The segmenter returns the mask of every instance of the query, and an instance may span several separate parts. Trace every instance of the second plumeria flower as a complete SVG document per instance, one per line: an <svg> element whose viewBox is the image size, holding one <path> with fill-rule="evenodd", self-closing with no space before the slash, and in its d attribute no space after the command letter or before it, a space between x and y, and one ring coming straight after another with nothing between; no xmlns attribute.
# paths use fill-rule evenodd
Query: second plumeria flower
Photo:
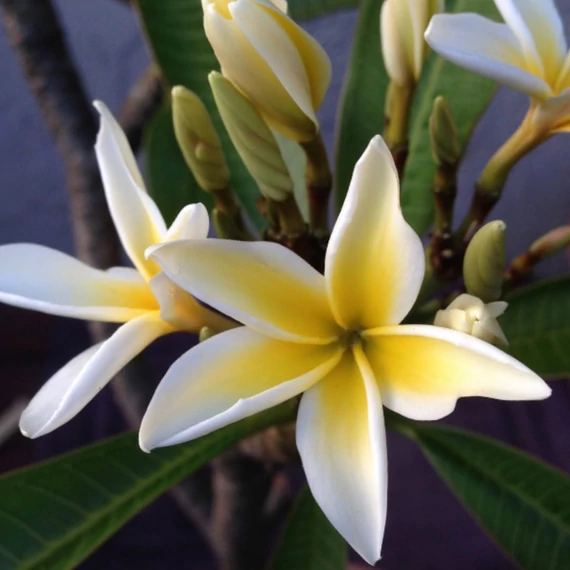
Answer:
<svg viewBox="0 0 570 570"><path fill-rule="evenodd" d="M140 444L146 450L191 440L302 394L296 428L297 444L313 495L331 522L357 552L371 564L379 559L386 516L387 462L382 405L412 419L436 420L452 412L460 396L484 396L508 400L546 399L551 390L536 374L497 348L466 334L434 326L399 325L416 301L424 275L424 251L420 239L403 218L399 203L400 189L394 162L382 138L375 137L357 164L347 196L327 247L324 276L291 251L275 243L239 242L209 239L175 242L150 249L151 256L175 283L212 306L246 325L217 335L189 351L171 367L157 389L141 425Z"/></svg>
<svg viewBox="0 0 570 570"><path fill-rule="evenodd" d="M504 20L504 24L494 22L477 14L438 15L434 17L426 33L426 40L436 52L458 65L529 95L532 101L532 112L529 117L529 125L545 134L570 131L570 57L561 19L553 0L494 0Z"/></svg>
<svg viewBox="0 0 570 570"><path fill-rule="evenodd" d="M173 283L160 269L154 261L145 259L144 253L149 246L171 240L207 238L209 224L208 213L201 204L185 207L168 230L156 205L146 192L135 158L121 129L105 105L97 101L96 106L101 115L101 127L95 147L108 205L118 234L125 250L136 268L118 267L106 271L93 268L70 256L44 246L29 244L0 245L0 302L55 315L98 321L124 323L109 339L90 348L73 359L47 381L22 414L20 428L24 435L34 438L48 433L61 426L80 412L126 364L158 337L178 331L198 332L205 325L221 331L232 327L232 322L204 308L189 294Z"/></svg>
<svg viewBox="0 0 570 570"><path fill-rule="evenodd" d="M267 123L287 137L299 141L309 141L315 138L319 129L316 111L323 101L331 79L331 63L323 48L308 34L287 16L287 2L283 0L202 0L205 32L221 65L222 73L236 85L256 107Z"/></svg>
<svg viewBox="0 0 570 570"><path fill-rule="evenodd" d="M424 38L424 34L433 15L442 12L444 8L444 0L385 0L381 9L381 27L382 51L386 68L391 80L401 86L415 84L419 80L422 68L427 54L428 48Z"/></svg>

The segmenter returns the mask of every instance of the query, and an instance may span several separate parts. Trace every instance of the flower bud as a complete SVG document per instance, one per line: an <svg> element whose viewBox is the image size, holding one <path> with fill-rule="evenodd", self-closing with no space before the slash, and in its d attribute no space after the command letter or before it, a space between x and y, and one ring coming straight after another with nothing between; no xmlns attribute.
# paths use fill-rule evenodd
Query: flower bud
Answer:
<svg viewBox="0 0 570 570"><path fill-rule="evenodd" d="M438 96L434 101L433 109L429 122L429 131L433 156L435 161L438 166L445 165L456 165L459 161L461 157L461 148L459 140L457 127L450 107L442 96Z"/></svg>
<svg viewBox="0 0 570 570"><path fill-rule="evenodd" d="M434 325L465 333L490 343L508 345L508 342L497 320L504 312L508 306L506 302L500 301L486 304L478 298L467 294L462 294L453 301L446 309L438 311L434 321Z"/></svg>
<svg viewBox="0 0 570 570"><path fill-rule="evenodd" d="M323 48L309 35L285 14L287 3L283 0L202 0L205 32L226 77L231 80L251 102L270 126L285 136L297 141L308 141L315 137L319 129L316 111L323 100L331 79L331 63Z"/></svg>
<svg viewBox="0 0 570 570"><path fill-rule="evenodd" d="M230 174L226 163L221 144L206 108L198 96L182 86L177 86L172 89L172 101L174 129L177 141L187 164L194 176L199 186L206 191L214 191L227 188L229 184Z"/></svg>
<svg viewBox="0 0 570 570"><path fill-rule="evenodd" d="M229 80L219 73L213 71L209 76L210 84L222 119L230 137L236 149L252 176L258 184L263 195L268 198L275 201L284 201L293 191L294 185L275 137L257 110L252 104Z"/></svg>
<svg viewBox="0 0 570 570"><path fill-rule="evenodd" d="M552 256L570 246L570 225L562 226L549 232L534 242L529 249L529 253L535 258L542 259Z"/></svg>
<svg viewBox="0 0 570 570"><path fill-rule="evenodd" d="M444 0L385 0L382 5L380 21L381 33L381 46L386 69L391 80L400 86L413 85L419 80L422 68L428 52L427 44L424 39L424 34L433 15L442 12L444 8Z"/></svg>
<svg viewBox="0 0 570 570"><path fill-rule="evenodd" d="M485 302L495 301L501 296L506 254L505 247L505 240L506 224L501 221L493 221L482 227L475 235L467 248L464 260L463 271L464 279L467 292L480 298Z"/></svg>

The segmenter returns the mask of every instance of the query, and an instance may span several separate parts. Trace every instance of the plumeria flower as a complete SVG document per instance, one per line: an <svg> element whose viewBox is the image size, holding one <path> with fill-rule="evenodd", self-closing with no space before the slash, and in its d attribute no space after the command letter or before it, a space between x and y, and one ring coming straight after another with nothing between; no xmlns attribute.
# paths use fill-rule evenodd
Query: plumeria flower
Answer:
<svg viewBox="0 0 570 570"><path fill-rule="evenodd" d="M468 294L462 294L452 301L446 309L440 310L436 313L434 325L448 328L469 334L490 343L508 345L508 341L497 320L507 309L508 305L505 301L497 301L486 304L479 298Z"/></svg>
<svg viewBox="0 0 570 570"><path fill-rule="evenodd" d="M570 131L570 57L561 19L553 0L494 0L504 20L504 24L494 22L477 14L435 15L426 33L426 41L437 53L460 66L529 95L533 105L532 122L537 128L550 133Z"/></svg>
<svg viewBox="0 0 570 570"><path fill-rule="evenodd" d="M22 414L20 427L23 434L33 438L49 433L76 416L121 368L158 337L177 331L197 331L205 325L226 329L232 325L228 320L204 308L189 294L178 287L162 273L154 261L145 259L144 252L148 246L170 240L206 238L209 226L208 212L199 204L185 207L168 230L156 205L145 191L142 179L126 137L105 105L97 101L95 105L101 115L101 127L95 148L110 212L122 243L135 268L119 267L105 271L93 268L70 256L43 246L23 243L0 246L0 301L15 306L51 314L98 321L124 323L109 339L90 348L73 359L53 376L41 389Z"/></svg>
<svg viewBox="0 0 570 570"><path fill-rule="evenodd" d="M324 276L289 250L277 244L210 240L179 241L152 248L148 253L172 280L198 298L246 325L217 335L187 352L171 367L155 393L141 425L140 443L144 451L192 440L245 417L302 394L296 428L298 447L311 491L327 517L357 552L371 564L379 559L386 514L387 469L386 446L382 405L412 419L435 420L450 414L461 396L484 396L507 400L543 399L550 395L550 389L536 374L500 350L472 336L444 328L424 325L399 325L416 301L424 274L424 253L420 239L403 218L399 202L399 184L394 162L382 138L375 137L357 164L349 191L327 249Z"/></svg>
<svg viewBox="0 0 570 570"><path fill-rule="evenodd" d="M268 124L285 136L297 141L311 141L317 134L320 127L315 113L323 100L331 80L331 62L323 48L286 14L288 6L286 0L202 0L205 33L221 66L222 72L254 105Z"/></svg>
<svg viewBox="0 0 570 570"><path fill-rule="evenodd" d="M402 86L413 84L419 80L422 68L428 52L428 48L424 38L424 34L433 15L444 11L444 0L384 0L381 10L380 22L382 43L381 47L386 69L391 80Z"/></svg>

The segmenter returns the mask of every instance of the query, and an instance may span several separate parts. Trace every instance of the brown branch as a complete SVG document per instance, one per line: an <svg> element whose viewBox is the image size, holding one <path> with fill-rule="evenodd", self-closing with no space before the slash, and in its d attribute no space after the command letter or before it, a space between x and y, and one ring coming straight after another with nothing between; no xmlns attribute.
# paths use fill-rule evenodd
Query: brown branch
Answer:
<svg viewBox="0 0 570 570"><path fill-rule="evenodd" d="M159 68L155 65L151 65L139 78L132 87L124 103L119 116L119 121L126 135L133 152L137 152L141 145L144 129L163 101L164 89Z"/></svg>

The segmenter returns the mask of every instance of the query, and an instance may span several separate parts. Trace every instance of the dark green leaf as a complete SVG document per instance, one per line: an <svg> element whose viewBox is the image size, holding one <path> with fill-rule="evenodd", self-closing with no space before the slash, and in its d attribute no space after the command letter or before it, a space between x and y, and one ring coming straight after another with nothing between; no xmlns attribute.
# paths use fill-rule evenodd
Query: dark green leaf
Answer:
<svg viewBox="0 0 570 570"><path fill-rule="evenodd" d="M516 291L507 297L510 306L501 318L500 323L509 341L508 351L516 358L544 377L568 377L570 373L570 277L548 281Z"/></svg>
<svg viewBox="0 0 570 570"><path fill-rule="evenodd" d="M462 69L431 53L424 67L421 79L417 87L410 122L410 152L402 183L402 207L407 220L421 236L433 222L433 204L431 190L436 168L431 153L428 125L434 99L438 95L444 95L451 106L458 125L461 142L465 144L473 127L488 104L494 92L494 83ZM379 15L381 4L378 0L362 0L350 67L345 82L344 94L341 106L337 152L336 177L336 201L339 208L344 201L354 166L372 137L383 132L385 95L389 81L380 51ZM446 3L447 12L459 12L474 11L473 0L451 0ZM475 11L492 18L497 13L493 0L479 0Z"/></svg>
<svg viewBox="0 0 570 570"><path fill-rule="evenodd" d="M247 214L258 228L262 227L263 221L256 207L256 200L259 196L258 188L235 151L219 117L208 82L208 73L220 68L203 30L203 12L200 0L138 0L137 4L143 25L156 59L170 86L183 85L200 96L211 113L224 147L232 177L232 186ZM166 187L159 192L169 192Z"/></svg>
<svg viewBox="0 0 570 570"><path fill-rule="evenodd" d="M148 182L148 191L156 202L168 225L172 223L182 208L191 203L203 202L210 210L213 206L213 200L209 194L198 187L179 149L172 125L172 111L170 105L165 105L157 113L146 128L144 144L146 171Z"/></svg>
<svg viewBox="0 0 570 570"><path fill-rule="evenodd" d="M341 9L355 6L358 2L358 0L289 0L288 3L290 16L297 21L315 17L321 15Z"/></svg>
<svg viewBox="0 0 570 570"><path fill-rule="evenodd" d="M495 83L462 69L432 53L424 67L416 92L410 124L410 152L404 173L402 188L402 207L407 220L420 235L424 234L433 222L434 210L431 188L435 175L436 167L432 157L428 129L428 124L435 96L443 95L451 107L457 123L461 143L465 145L474 126L489 103L495 91ZM479 0L475 3L471 0L453 0L446 2L446 12L476 12L487 17L496 18L498 13L493 0Z"/></svg>
<svg viewBox="0 0 570 570"><path fill-rule="evenodd" d="M336 155L335 194L336 205L339 210L344 201L355 164L367 146L371 138L383 130L385 93L389 82L380 51L379 15L382 2L378 0L362 0L349 68L345 81L339 116Z"/></svg>
<svg viewBox="0 0 570 570"><path fill-rule="evenodd" d="M292 514L284 531L273 561L269 570L344 570L346 565L346 543L325 516L314 500L308 487L304 488L298 499Z"/></svg>
<svg viewBox="0 0 570 570"><path fill-rule="evenodd" d="M5 570L70 570L137 513L161 494L224 450L243 438L269 426L292 419L292 407L287 404L247 419L188 444L159 450L146 455L138 448L136 434L127 434L63 456L31 468L12 473L0 478L0 569Z"/></svg>
<svg viewBox="0 0 570 570"><path fill-rule="evenodd" d="M461 430L444 427L430 427L420 424L404 421L400 426L401 431L416 441L437 471L480 524L508 554L525 570L567 570L570 559L570 478L564 474L526 454L490 439ZM400 419L390 423L397 428Z"/></svg>

